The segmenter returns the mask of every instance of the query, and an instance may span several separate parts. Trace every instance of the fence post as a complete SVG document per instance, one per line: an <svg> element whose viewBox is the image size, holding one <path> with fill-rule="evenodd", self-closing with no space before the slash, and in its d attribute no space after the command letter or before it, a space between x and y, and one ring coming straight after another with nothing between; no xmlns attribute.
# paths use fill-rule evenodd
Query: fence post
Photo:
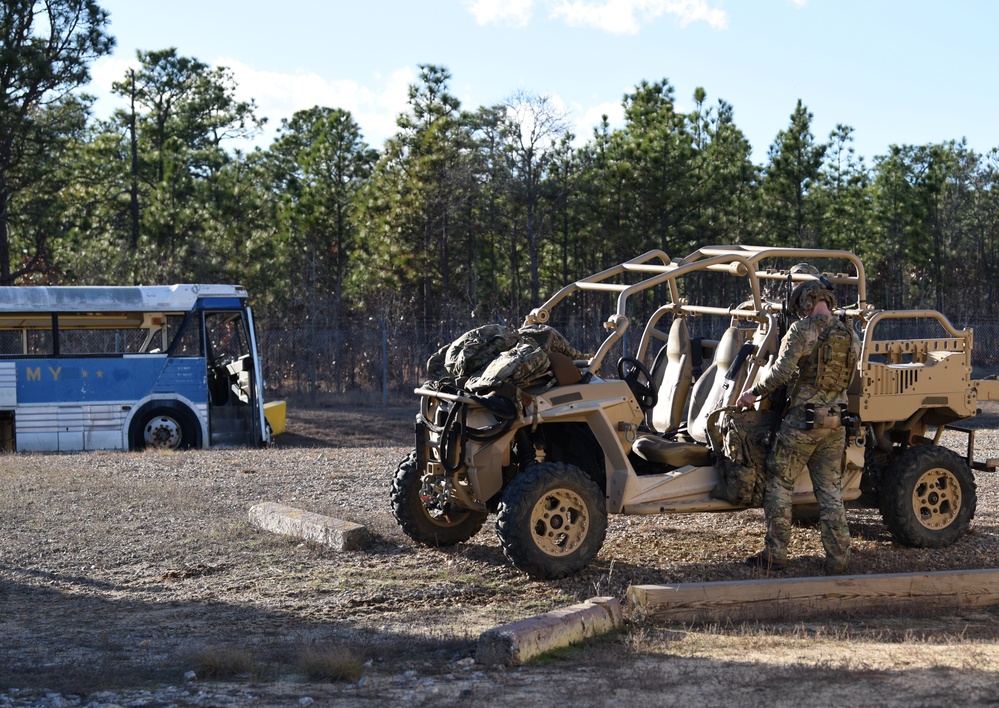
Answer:
<svg viewBox="0 0 999 708"><path fill-rule="evenodd" d="M388 376L387 353L387 333L384 315L379 318L381 330L382 346L382 406L387 408L388 398Z"/></svg>

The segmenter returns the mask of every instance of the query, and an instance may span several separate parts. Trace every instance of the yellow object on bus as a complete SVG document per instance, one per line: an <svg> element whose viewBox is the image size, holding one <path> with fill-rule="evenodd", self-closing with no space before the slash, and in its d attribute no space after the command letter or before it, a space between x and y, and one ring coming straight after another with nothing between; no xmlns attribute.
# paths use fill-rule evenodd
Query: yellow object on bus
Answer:
<svg viewBox="0 0 999 708"><path fill-rule="evenodd" d="M286 401L271 401L264 404L264 414L267 421L271 428L271 436L282 434L286 429Z"/></svg>

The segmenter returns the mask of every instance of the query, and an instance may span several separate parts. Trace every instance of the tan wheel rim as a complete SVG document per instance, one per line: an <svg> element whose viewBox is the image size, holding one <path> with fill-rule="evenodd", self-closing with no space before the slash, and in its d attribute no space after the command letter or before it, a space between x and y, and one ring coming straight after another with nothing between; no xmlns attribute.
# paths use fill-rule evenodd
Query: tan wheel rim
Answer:
<svg viewBox="0 0 999 708"><path fill-rule="evenodd" d="M534 540L538 548L546 554L552 556L565 556L576 550L583 543L588 531L588 518L586 506L580 496L567 489L556 489L545 494L534 507L531 517L531 526Z"/></svg>
<svg viewBox="0 0 999 708"><path fill-rule="evenodd" d="M927 471L919 478L914 487L912 497L913 509L917 520L926 528L932 530L939 530L947 527L957 518L962 504L961 488L958 478L950 471L943 468L936 468Z"/></svg>

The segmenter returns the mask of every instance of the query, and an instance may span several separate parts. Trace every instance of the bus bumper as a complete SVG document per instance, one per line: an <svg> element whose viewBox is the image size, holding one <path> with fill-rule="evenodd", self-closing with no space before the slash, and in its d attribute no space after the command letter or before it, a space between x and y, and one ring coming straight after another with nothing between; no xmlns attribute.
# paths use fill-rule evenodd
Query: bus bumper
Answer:
<svg viewBox="0 0 999 708"><path fill-rule="evenodd" d="M273 401L264 403L264 414L267 421L271 428L271 433L274 437L286 431L286 401Z"/></svg>

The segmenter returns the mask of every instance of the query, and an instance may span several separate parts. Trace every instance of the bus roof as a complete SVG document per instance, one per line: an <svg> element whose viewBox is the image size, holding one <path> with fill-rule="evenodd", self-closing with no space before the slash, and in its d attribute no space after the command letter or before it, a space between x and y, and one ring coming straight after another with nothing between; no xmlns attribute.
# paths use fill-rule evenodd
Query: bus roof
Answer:
<svg viewBox="0 0 999 708"><path fill-rule="evenodd" d="M0 312L85 312L106 310L121 311L186 311L192 309L197 301L207 298L237 298L243 301L247 295L245 287L238 285L206 284L177 284L166 286L12 286L0 287Z"/></svg>

